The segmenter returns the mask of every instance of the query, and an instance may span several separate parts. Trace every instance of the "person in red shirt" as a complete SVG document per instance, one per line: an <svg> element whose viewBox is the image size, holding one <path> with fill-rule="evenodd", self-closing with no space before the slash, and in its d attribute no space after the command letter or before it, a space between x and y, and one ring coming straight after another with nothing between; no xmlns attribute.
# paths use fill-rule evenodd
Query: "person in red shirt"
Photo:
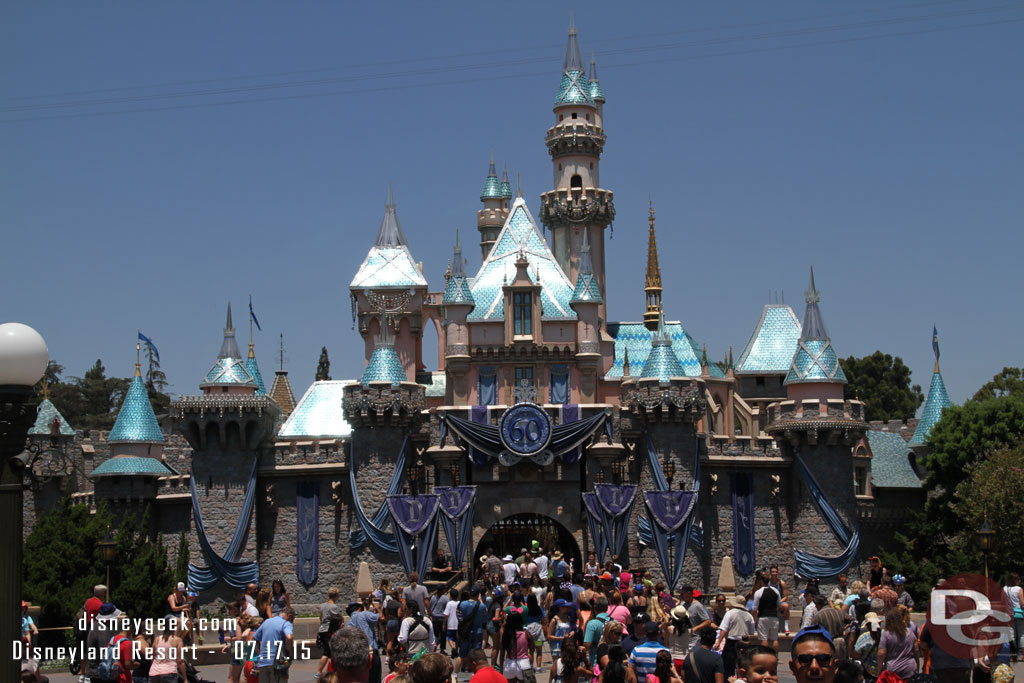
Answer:
<svg viewBox="0 0 1024 683"><path fill-rule="evenodd" d="M95 585L93 591L93 596L86 600L83 608L87 618L87 622L90 626L95 619L103 603L106 602L107 592L107 587L103 585Z"/></svg>
<svg viewBox="0 0 1024 683"><path fill-rule="evenodd" d="M132 670L136 665L133 659L133 641L125 625L131 623L126 616L122 614L121 621L122 627L118 630L117 635L111 639L111 644L118 641L119 655L119 659L121 671L117 683L132 683Z"/></svg>
<svg viewBox="0 0 1024 683"><path fill-rule="evenodd" d="M469 660L473 671L473 675L470 679L470 683L507 683L507 679L503 675L490 665L484 649L476 648L469 651Z"/></svg>

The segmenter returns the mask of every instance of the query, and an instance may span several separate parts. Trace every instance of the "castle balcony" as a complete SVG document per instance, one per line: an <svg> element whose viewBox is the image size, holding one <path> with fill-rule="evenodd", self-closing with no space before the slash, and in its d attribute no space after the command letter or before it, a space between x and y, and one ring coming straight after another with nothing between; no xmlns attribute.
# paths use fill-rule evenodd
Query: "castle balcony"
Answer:
<svg viewBox="0 0 1024 683"><path fill-rule="evenodd" d="M657 377L645 378L626 377L621 381L621 406L624 413L630 413L633 422L641 423L658 421L669 423L688 423L695 426L705 414L707 407L704 382L701 378L673 377L667 382L662 382Z"/></svg>
<svg viewBox="0 0 1024 683"><path fill-rule="evenodd" d="M827 443L840 442L850 445L861 438L868 427L864 419L864 405L861 401L836 399L806 399L801 401L787 400L769 404L768 409L768 426L764 429L770 436L787 441L791 441L803 433L809 445L816 444L821 434Z"/></svg>
<svg viewBox="0 0 1024 683"><path fill-rule="evenodd" d="M411 382L402 382L397 385L384 381L382 382L370 382L366 385L357 382L345 387L343 402L345 418L353 429L360 427L401 426L415 425L421 418L421 412L426 409L425 389L422 385Z"/></svg>
<svg viewBox="0 0 1024 683"><path fill-rule="evenodd" d="M171 404L170 414L179 424L183 435L195 451L203 452L212 449L226 451L253 452L269 438L280 413L280 409L272 399L266 396L244 395L205 395L201 396L182 396Z"/></svg>
<svg viewBox="0 0 1024 683"><path fill-rule="evenodd" d="M748 436L734 436L731 441L727 435L710 435L707 440L707 453L710 461L731 461L737 459L743 459L754 458L763 460L783 457L774 438L766 436L756 438Z"/></svg>
<svg viewBox="0 0 1024 683"><path fill-rule="evenodd" d="M580 138L587 137L599 141L602 146L606 140L606 136L602 127L597 126L590 124L578 123L567 125L556 125L549 129L546 134L545 141L549 148L560 141L570 138Z"/></svg>
<svg viewBox="0 0 1024 683"><path fill-rule="evenodd" d="M541 194L541 205L538 216L542 223L550 227L554 227L575 224L604 225L610 224L614 220L615 212L613 200L614 195L612 191L591 187L551 190Z"/></svg>

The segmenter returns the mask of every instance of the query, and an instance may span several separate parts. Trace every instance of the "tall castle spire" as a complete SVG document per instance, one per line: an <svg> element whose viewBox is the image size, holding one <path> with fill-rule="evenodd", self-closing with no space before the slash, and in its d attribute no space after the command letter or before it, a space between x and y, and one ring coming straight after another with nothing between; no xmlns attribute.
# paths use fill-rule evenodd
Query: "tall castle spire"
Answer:
<svg viewBox="0 0 1024 683"><path fill-rule="evenodd" d="M815 383L841 385L847 383L847 379L832 345L819 308L820 294L816 288L814 280L813 267L810 268L809 289L804 293L807 305L797 350L794 356L784 383L788 385ZM840 388L839 397L842 395Z"/></svg>
<svg viewBox="0 0 1024 683"><path fill-rule="evenodd" d="M233 326L231 305L228 301L227 308L226 321L222 345L218 357L221 358L236 358L241 359L241 355L235 337L235 330Z"/></svg>
<svg viewBox="0 0 1024 683"><path fill-rule="evenodd" d="M920 418L910 441L909 446L923 446L927 440L931 430L941 416L943 409L951 407L952 403L948 395L939 367L939 350L937 328L933 325L933 332L932 343L935 360L933 375L926 400L922 409Z"/></svg>
<svg viewBox="0 0 1024 683"><path fill-rule="evenodd" d="M658 258L655 229L655 211L651 202L649 210L649 230L647 263L645 279L646 308L644 316L644 323L647 328L654 331L658 328L662 309L662 283Z"/></svg>

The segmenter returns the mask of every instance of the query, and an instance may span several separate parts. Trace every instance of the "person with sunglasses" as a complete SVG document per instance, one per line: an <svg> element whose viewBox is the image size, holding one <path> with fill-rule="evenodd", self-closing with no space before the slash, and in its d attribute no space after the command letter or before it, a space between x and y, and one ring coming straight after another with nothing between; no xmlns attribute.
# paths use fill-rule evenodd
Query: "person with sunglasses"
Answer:
<svg viewBox="0 0 1024 683"><path fill-rule="evenodd" d="M833 642L828 631L818 625L812 625L801 630L794 638L791 645L791 653L790 668L798 683L834 683L837 664Z"/></svg>

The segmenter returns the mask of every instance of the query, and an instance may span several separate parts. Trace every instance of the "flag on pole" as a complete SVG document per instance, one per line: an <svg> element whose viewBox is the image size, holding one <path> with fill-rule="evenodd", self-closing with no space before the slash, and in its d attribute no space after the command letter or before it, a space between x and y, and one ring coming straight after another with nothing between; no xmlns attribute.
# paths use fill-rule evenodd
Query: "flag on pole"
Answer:
<svg viewBox="0 0 1024 683"><path fill-rule="evenodd" d="M939 359L940 352L939 351L939 346L937 333L937 329L935 325L933 325L933 334L932 345L935 356L937 362Z"/></svg>
<svg viewBox="0 0 1024 683"><path fill-rule="evenodd" d="M156 359L159 362L160 359L159 354L157 349L153 343L150 338L143 334L139 330L138 335L138 339L145 343L152 354Z"/></svg>
<svg viewBox="0 0 1024 683"><path fill-rule="evenodd" d="M251 294L249 300L249 308L250 316L252 321L256 326L259 331L262 331L262 329L259 322L255 315L253 308Z"/></svg>

